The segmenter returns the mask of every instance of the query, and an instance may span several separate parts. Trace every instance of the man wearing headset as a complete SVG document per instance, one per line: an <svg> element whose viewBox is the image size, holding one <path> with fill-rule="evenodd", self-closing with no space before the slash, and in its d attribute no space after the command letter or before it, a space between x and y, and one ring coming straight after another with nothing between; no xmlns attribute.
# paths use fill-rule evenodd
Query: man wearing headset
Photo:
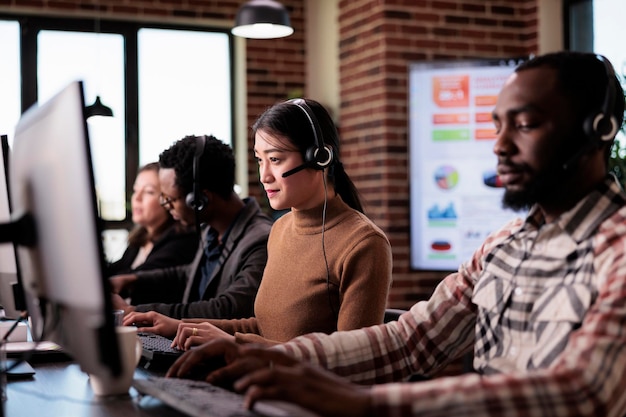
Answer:
<svg viewBox="0 0 626 417"><path fill-rule="evenodd" d="M123 309L126 315L132 311L143 312L155 311L174 318L233 318L250 317L253 313L254 301L267 259L266 246L272 220L262 212L254 198L241 199L234 190L235 164L232 148L212 136L188 136L176 142L159 156L159 178L162 190L161 203L175 218L186 224L196 224L201 238L201 243L193 261L187 265L116 276L110 279L114 291L113 308ZM147 291L157 285L160 292L172 294L170 298L161 303L145 304L134 306L128 305L119 294L129 290L134 292ZM142 315L146 321L141 325L150 325L150 314Z"/></svg>
<svg viewBox="0 0 626 417"><path fill-rule="evenodd" d="M493 150L497 158L497 171L506 190L503 203L515 209L530 208L528 214L491 234L470 260L442 281L429 300L419 302L396 321L359 330L302 336L269 349L242 347L223 340L208 343L186 353L168 371L169 376L183 377L200 364L209 364L212 358L225 358L227 365L208 373L208 382L233 382L236 389L245 393L248 407L263 398L294 402L325 416L604 416L623 417L626 413L626 193L612 176L607 174L607 157L612 141L623 120L624 94L608 60L592 54L561 52L537 57L519 66L502 87L493 114L497 135ZM410 375L433 376L450 362L473 350L475 373L416 382L406 382Z"/></svg>

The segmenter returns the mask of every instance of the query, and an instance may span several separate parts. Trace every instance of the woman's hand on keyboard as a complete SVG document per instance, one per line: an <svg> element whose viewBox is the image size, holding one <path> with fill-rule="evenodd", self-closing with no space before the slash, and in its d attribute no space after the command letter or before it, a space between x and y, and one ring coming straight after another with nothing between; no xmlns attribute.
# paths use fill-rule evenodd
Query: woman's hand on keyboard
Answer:
<svg viewBox="0 0 626 417"><path fill-rule="evenodd" d="M219 328L207 322L184 322L179 322L177 331L171 346L183 350L188 350L193 346L201 345L215 339L221 338L235 340L234 336L230 335Z"/></svg>

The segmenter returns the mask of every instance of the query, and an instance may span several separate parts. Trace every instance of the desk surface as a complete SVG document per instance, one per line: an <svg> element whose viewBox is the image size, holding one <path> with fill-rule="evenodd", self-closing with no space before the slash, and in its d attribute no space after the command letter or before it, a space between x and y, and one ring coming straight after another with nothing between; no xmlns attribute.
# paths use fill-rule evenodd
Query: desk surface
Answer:
<svg viewBox="0 0 626 417"><path fill-rule="evenodd" d="M180 417L184 415L163 404L158 400L151 397L140 397L135 389L131 388L128 396L112 398L100 398L94 395L89 383L87 374L81 371L79 366L72 362L57 362L32 364L37 373L31 378L15 380L9 380L7 384L7 399L4 404L5 417L31 417L35 416L50 417L70 416L75 417L124 417L141 416ZM135 377L145 377L149 373L139 367L135 373Z"/></svg>

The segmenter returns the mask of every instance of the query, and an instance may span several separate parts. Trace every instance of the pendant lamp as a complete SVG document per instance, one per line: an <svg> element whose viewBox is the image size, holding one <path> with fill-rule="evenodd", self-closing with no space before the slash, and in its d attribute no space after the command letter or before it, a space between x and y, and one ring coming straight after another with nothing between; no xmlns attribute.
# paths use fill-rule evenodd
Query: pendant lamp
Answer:
<svg viewBox="0 0 626 417"><path fill-rule="evenodd" d="M85 107L85 117L88 118L94 116L100 116L113 117L113 112L111 108L107 106L102 103L99 94L95 100L94 104Z"/></svg>
<svg viewBox="0 0 626 417"><path fill-rule="evenodd" d="M231 30L233 35L247 38L258 39L268 39L285 37L291 35L294 31L291 25L289 15L285 7L277 1L271 0L250 0L240 7L237 13L235 21L235 25Z"/></svg>
<svg viewBox="0 0 626 417"><path fill-rule="evenodd" d="M93 116L98 116L113 117L113 112L111 108L103 104L99 95L97 95L94 103L91 105L85 107L85 118L87 119ZM97 63L97 71L98 73L97 78L98 86L100 82L100 74L101 70L100 59L100 5L97 3L95 3L95 8L97 12L94 24L95 25L94 30L97 40L97 51L96 53L98 62Z"/></svg>

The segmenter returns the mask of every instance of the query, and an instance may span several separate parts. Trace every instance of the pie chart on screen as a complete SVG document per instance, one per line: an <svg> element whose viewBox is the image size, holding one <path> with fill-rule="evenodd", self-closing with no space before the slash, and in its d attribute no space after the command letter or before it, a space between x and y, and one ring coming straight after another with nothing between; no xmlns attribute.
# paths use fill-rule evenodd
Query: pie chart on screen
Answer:
<svg viewBox="0 0 626 417"><path fill-rule="evenodd" d="M439 188L447 190L453 188L457 185L459 178L458 172L453 166L444 165L439 167L435 170L434 177L436 183Z"/></svg>

